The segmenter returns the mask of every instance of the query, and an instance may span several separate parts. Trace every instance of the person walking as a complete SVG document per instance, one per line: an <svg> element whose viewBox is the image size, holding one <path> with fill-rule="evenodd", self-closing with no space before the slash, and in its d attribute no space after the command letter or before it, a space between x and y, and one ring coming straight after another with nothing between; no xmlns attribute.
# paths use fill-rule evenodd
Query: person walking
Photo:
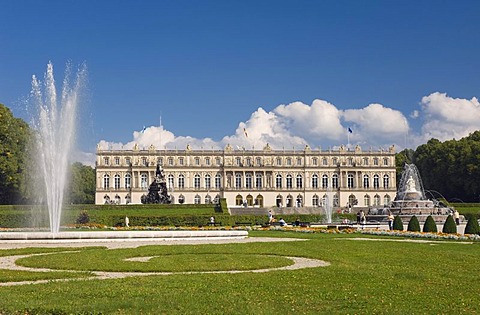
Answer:
<svg viewBox="0 0 480 315"><path fill-rule="evenodd" d="M454 216L456 224L457 225L461 224L460 223L460 220L459 213L456 209L454 212Z"/></svg>
<svg viewBox="0 0 480 315"><path fill-rule="evenodd" d="M394 217L392 213L390 212L388 216L388 222L389 230L393 230L393 225Z"/></svg>

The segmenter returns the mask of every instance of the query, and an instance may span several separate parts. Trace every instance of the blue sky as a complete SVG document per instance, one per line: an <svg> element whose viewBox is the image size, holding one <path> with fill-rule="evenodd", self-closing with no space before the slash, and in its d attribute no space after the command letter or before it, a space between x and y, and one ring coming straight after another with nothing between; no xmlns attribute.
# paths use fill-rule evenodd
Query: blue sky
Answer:
<svg viewBox="0 0 480 315"><path fill-rule="evenodd" d="M462 137L480 128L480 110L478 102L480 83L480 2L476 1L66 1L17 1L3 0L0 16L0 102L10 108L17 117L29 118L23 100L30 92L32 75L43 76L49 61L53 63L57 82L61 82L67 60L76 65L86 62L88 70L88 85L80 107L79 147L82 152L93 153L97 144L113 147L153 144L158 147L183 148L188 143L198 147L222 147L226 144L258 148L268 142L275 147L300 147L305 144L325 148L349 143L369 147L379 147L395 144L400 148L415 147L433 137L443 140Z"/></svg>

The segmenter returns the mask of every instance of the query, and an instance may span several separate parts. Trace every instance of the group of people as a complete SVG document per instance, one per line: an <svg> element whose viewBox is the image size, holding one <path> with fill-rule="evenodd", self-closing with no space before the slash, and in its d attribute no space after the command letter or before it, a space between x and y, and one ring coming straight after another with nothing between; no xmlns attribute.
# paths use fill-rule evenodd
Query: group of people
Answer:
<svg viewBox="0 0 480 315"><path fill-rule="evenodd" d="M271 210L269 210L268 215L268 222L269 224L273 224L273 223L277 222L277 221L274 216ZM285 226L287 225L286 221L282 218L281 217L278 221L278 222L281 226Z"/></svg>

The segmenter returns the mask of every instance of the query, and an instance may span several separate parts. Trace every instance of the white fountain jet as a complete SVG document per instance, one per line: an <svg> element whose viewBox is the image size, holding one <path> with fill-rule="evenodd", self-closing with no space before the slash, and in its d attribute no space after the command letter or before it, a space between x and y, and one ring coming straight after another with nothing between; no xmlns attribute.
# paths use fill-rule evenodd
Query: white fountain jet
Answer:
<svg viewBox="0 0 480 315"><path fill-rule="evenodd" d="M53 72L53 66L50 61L47 66L43 84L33 75L32 80L32 98L38 109L38 116L33 122L36 129L38 155L37 159L40 165L45 186L45 195L49 214L50 230L54 234L59 232L64 193L67 182L70 156L75 141L76 115L79 94L86 78L86 65L82 66L76 75L75 81L71 87L69 80L71 74L70 65L67 64L61 97L58 101ZM44 89L42 94L42 84Z"/></svg>

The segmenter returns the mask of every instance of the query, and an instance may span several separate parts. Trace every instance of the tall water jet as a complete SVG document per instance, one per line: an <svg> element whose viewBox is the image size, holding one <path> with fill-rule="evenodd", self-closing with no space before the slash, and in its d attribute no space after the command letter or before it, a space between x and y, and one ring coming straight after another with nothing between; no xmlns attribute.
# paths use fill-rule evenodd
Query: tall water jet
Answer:
<svg viewBox="0 0 480 315"><path fill-rule="evenodd" d="M70 158L71 153L74 146L76 125L76 115L79 95L84 84L86 76L86 66L84 65L77 71L74 83L70 84L71 68L67 63L61 96L58 100L53 71L53 64L49 62L47 68L43 82L39 81L34 74L32 78L32 86L31 99L35 104L39 114L33 119L34 128L36 129L37 159L41 172L45 189L44 195L48 209L50 228L51 233L59 233L60 223L65 189L67 182Z"/></svg>

